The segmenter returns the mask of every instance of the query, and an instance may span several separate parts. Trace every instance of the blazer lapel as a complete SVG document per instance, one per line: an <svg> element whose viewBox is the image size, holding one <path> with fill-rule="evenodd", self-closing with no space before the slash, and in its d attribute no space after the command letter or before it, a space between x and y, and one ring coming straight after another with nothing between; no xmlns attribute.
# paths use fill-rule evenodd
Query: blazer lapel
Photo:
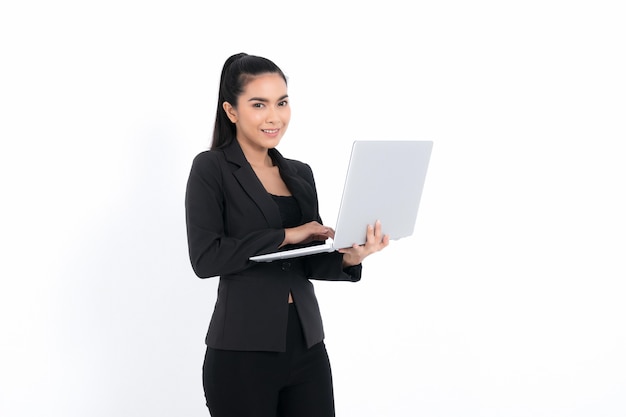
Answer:
<svg viewBox="0 0 626 417"><path fill-rule="evenodd" d="M233 167L233 174L241 186L262 212L270 227L282 228L282 219L276 204L267 192L246 159L237 141L233 140L231 144L223 149L226 159ZM299 204L302 214L302 223L318 220L318 211L315 187L300 175L292 164L275 149L270 149L270 156L279 169L281 176L292 194Z"/></svg>
<svg viewBox="0 0 626 417"><path fill-rule="evenodd" d="M302 223L318 220L317 215L318 211L316 193L313 185L304 179L297 171L293 165L281 155L279 151L275 149L270 149L270 155L276 165L278 165L281 176L294 197L298 201L302 214Z"/></svg>
<svg viewBox="0 0 626 417"><path fill-rule="evenodd" d="M282 228L282 221L279 210L269 194L265 189L245 157L236 139L231 144L224 148L223 151L227 161L233 165L233 175L244 190L260 209L270 226L274 228Z"/></svg>

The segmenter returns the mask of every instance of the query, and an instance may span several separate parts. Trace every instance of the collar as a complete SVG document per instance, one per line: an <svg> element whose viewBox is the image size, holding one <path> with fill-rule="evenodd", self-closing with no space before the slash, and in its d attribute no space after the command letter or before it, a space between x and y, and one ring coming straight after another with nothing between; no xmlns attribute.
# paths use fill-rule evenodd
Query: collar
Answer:
<svg viewBox="0 0 626 417"><path fill-rule="evenodd" d="M277 228L282 228L282 220L277 206L265 189L247 160L238 142L235 138L231 143L222 149L227 162L232 165L232 172L238 182L263 213L270 226ZM310 183L298 171L296 162L283 157L276 148L269 150L269 154L276 166L278 166L281 177L299 204L302 212L302 223L318 219L317 199L312 177Z"/></svg>

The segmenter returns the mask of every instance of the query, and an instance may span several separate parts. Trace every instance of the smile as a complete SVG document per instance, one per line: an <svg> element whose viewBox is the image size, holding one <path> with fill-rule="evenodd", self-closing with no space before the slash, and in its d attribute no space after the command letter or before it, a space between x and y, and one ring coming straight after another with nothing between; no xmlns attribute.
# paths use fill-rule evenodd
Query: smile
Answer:
<svg viewBox="0 0 626 417"><path fill-rule="evenodd" d="M261 130L265 133L272 134L278 133L277 132L280 130L278 129L263 129Z"/></svg>

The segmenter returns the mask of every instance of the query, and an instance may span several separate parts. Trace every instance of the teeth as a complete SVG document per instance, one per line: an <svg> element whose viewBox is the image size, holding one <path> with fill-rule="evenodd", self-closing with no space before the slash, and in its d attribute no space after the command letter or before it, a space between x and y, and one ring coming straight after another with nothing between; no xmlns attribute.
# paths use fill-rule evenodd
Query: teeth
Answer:
<svg viewBox="0 0 626 417"><path fill-rule="evenodd" d="M267 133L274 133L278 132L278 129L273 129L271 130L267 129L262 130Z"/></svg>

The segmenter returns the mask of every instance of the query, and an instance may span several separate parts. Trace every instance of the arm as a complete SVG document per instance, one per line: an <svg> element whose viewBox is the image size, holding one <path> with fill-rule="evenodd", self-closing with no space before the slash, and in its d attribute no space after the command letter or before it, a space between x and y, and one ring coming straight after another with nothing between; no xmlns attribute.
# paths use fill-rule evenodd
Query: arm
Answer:
<svg viewBox="0 0 626 417"><path fill-rule="evenodd" d="M191 264L197 276L204 278L220 275L235 273L250 267L253 263L249 261L249 257L261 253L276 250L283 242L285 238L285 233L283 229L261 228L235 238L226 234L224 221L225 209L225 199L222 172L217 156L208 151L197 156L194 160L188 181L185 199L186 220L189 251Z"/></svg>
<svg viewBox="0 0 626 417"><path fill-rule="evenodd" d="M367 228L365 245L354 245L349 248L345 248L333 253L323 254L309 257L308 262L311 278L331 280L346 280L355 282L360 280L362 271L362 262L366 257L387 247L389 243L389 236L382 233L382 226L378 220L374 226L370 225Z"/></svg>
<svg viewBox="0 0 626 417"><path fill-rule="evenodd" d="M305 262L307 270L307 277L313 279L331 281L347 281L356 282L360 281L362 272L362 265L345 266L343 260L343 254L336 252L325 253L309 256L305 258Z"/></svg>

